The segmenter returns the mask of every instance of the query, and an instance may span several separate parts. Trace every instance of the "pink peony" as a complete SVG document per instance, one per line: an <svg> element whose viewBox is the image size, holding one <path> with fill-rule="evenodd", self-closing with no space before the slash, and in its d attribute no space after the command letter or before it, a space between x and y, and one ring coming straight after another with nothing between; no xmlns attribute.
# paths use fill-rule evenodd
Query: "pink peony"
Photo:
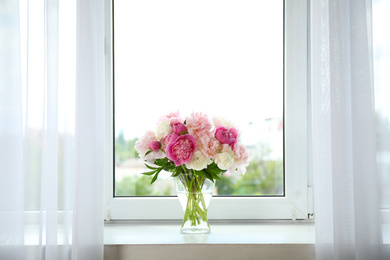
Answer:
<svg viewBox="0 0 390 260"><path fill-rule="evenodd" d="M149 146L151 150L155 151L153 152L158 152L161 147L160 141L159 143L156 139L155 141L150 142Z"/></svg>
<svg viewBox="0 0 390 260"><path fill-rule="evenodd" d="M186 125L188 129L189 134L190 134L196 137L204 136L209 134L212 127L212 126L208 118L205 114L198 112L193 112L186 120Z"/></svg>
<svg viewBox="0 0 390 260"><path fill-rule="evenodd" d="M213 158L216 156L216 152L221 149L220 145L221 146L219 141L211 134L207 135L205 135L201 136L196 139L198 149L202 152L203 155L209 158Z"/></svg>
<svg viewBox="0 0 390 260"><path fill-rule="evenodd" d="M157 139L155 133L151 131L147 131L135 144L135 148L141 158L143 158L147 152L148 152L150 147L149 146L152 141L156 141Z"/></svg>
<svg viewBox="0 0 390 260"><path fill-rule="evenodd" d="M184 124L180 122L177 122L173 124L172 128L174 133L178 134L179 135L187 134L188 132L187 133L187 128Z"/></svg>
<svg viewBox="0 0 390 260"><path fill-rule="evenodd" d="M160 117L158 124L162 122L165 122L168 121L172 127L174 123L178 122L182 122L181 117L180 119L180 114L177 110L176 112L172 112L164 116Z"/></svg>
<svg viewBox="0 0 390 260"><path fill-rule="evenodd" d="M237 172L243 174L247 173L246 172L246 166L250 165L249 164L249 153L244 145L240 144L236 144L234 147L233 151L234 153L234 162L232 166L229 170L231 172Z"/></svg>
<svg viewBox="0 0 390 260"><path fill-rule="evenodd" d="M161 140L162 149L165 150L170 142L175 140L175 139L180 136L179 135L175 133L172 133L168 135Z"/></svg>
<svg viewBox="0 0 390 260"><path fill-rule="evenodd" d="M219 142L223 144L230 144L233 150L234 145L237 141L238 133L236 129L234 128L230 128L229 130L222 126L218 126L215 132L215 136Z"/></svg>
<svg viewBox="0 0 390 260"><path fill-rule="evenodd" d="M152 163L154 159L163 158L165 157L164 153L160 151L159 151L155 153L149 153L146 157L145 155L150 149L150 145L153 141L157 141L157 138L154 132L150 131L148 131L135 143L135 148L138 153L141 160L146 160Z"/></svg>
<svg viewBox="0 0 390 260"><path fill-rule="evenodd" d="M182 135L176 138L175 140L171 139L171 140L167 147L166 154L168 159L172 160L175 164L177 166L179 166L186 163L191 160L193 154L197 146L194 137L190 135L186 134L187 135Z"/></svg>

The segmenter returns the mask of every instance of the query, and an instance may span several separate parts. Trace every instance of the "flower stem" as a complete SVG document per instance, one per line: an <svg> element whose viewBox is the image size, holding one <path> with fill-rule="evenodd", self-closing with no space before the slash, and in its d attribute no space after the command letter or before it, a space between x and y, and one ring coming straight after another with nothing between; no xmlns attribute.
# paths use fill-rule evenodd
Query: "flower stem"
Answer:
<svg viewBox="0 0 390 260"><path fill-rule="evenodd" d="M187 221L190 221L191 226L198 226L201 222L206 222L208 227L209 227L207 216L207 210L205 201L204 196L201 191L202 191L202 187L204 183L204 179L200 178L194 174L192 176L186 173L184 181L182 178L182 181L187 191L187 201L185 213L183 220L182 227L184 226Z"/></svg>

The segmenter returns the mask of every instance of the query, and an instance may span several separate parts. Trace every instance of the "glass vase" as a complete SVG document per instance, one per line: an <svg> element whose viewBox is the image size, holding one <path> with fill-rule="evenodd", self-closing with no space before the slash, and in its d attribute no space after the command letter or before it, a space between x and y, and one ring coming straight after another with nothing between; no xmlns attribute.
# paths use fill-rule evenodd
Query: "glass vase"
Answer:
<svg viewBox="0 0 390 260"><path fill-rule="evenodd" d="M186 234L203 234L210 233L210 227L208 221L207 212L208 206L211 200L214 189L214 182L210 181L209 179L192 174L181 174L175 178L175 187L179 200L184 212L183 220L180 232Z"/></svg>

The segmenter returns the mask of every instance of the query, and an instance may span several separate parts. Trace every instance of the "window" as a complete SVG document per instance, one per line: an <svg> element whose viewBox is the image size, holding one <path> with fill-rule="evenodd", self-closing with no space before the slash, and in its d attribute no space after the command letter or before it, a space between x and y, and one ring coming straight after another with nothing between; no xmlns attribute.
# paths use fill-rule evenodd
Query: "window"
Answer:
<svg viewBox="0 0 390 260"><path fill-rule="evenodd" d="M148 170L140 160L134 148L134 142L148 130L155 130L155 125L159 117L178 110L183 118L193 111L202 111L208 115L225 116L233 122L242 133L241 142L247 146L251 156L247 174L243 176L238 174L223 175L221 180L216 183L216 194L221 195L276 195L283 196L284 189L283 180L283 0L273 1L225 1L221 0L189 2L175 0L163 1L156 0L144 2L116 0L114 4L114 50L115 84L114 88L115 130L115 183L114 192L116 196L157 195L175 195L170 172L162 172L154 185L149 185L151 177L139 174Z"/></svg>
<svg viewBox="0 0 390 260"><path fill-rule="evenodd" d="M107 80L107 87L113 97L112 86L113 76L111 67L115 66L115 86L125 81L122 77L132 77L129 84L152 91L151 86L161 83L161 88L181 85L196 88L204 86L216 96L221 87L233 83L229 88L241 88L232 94L245 101L248 119L239 114L236 118L230 118L234 111L223 112L205 103L197 103L187 111L179 110L184 116L194 110L225 115L241 126L250 128L261 123L280 130L282 123L285 128L283 145L283 130L279 132L279 144L271 157L275 164L279 163L280 167L271 166L276 173L274 178L281 184L273 186L272 192L262 194L279 196L258 197L246 195L257 195L252 190L239 197L214 197L209 213L212 219L307 218L307 58L307 1L275 1L280 6L263 12L269 1L202 1L185 5L180 1L149 1L146 7L135 1L129 10L117 0L114 4L114 13L126 10L125 14L132 16L131 23L138 26L114 26L115 41L112 41L112 20L107 19L107 44L109 49L120 50L124 44L132 50L127 57L124 51L120 55L107 52L107 68L112 78ZM120 197L114 195L137 195L136 189L127 193L120 190L119 178L123 175L119 166L116 172L116 190L114 191L113 169L107 171L107 181L113 183L106 190L106 205L112 219L173 219L182 217L181 209L176 197ZM127 130L121 132L116 124L116 132L109 136L107 153L117 165L121 163L120 156L125 156L120 149L128 144L132 145L132 138L139 136L152 127L158 118L148 117L147 104L135 104L128 107L133 116L127 128L134 131L126 141ZM265 83L259 80L272 75L255 60L265 56L269 51L275 57L268 62L269 67L280 65L278 75L268 80L268 84L275 84L275 90L259 97L252 89ZM269 30L264 35L269 38L268 47L256 48L249 43L259 44L259 34L253 33L253 24L277 23L278 19L281 23L279 33L271 26L262 26ZM136 102L141 95L123 92L119 85L116 89L115 102L122 103ZM252 106L259 101L265 102L273 96L276 104L272 113L272 104L268 105L273 116L263 115L261 109L254 111ZM127 114L126 110L116 105L115 112L115 122L125 124L122 115ZM154 117L170 112L173 107L161 106L154 110ZM174 48L168 48L173 42L169 40L176 32L180 32L183 39L178 38ZM284 21L284 42L280 42L279 51L271 51L278 37L283 39L283 19ZM116 137L116 156L112 156L112 136ZM123 38L124 27L129 30L130 42ZM135 187L138 182L126 177L129 183L125 187L130 186ZM148 96L153 106L157 103L153 96ZM278 16L264 17L273 10ZM262 3L260 10L250 5ZM149 52L145 52L141 47L148 44ZM109 111L113 112L113 101L109 100L110 107ZM245 47L253 52L252 57L246 52ZM282 161L283 147L285 152L284 167ZM225 190L219 194L235 194ZM121 64L129 63L127 67L118 65L122 58ZM259 135L259 128L254 131L254 136ZM244 29L235 27L246 23ZM158 19L159 23L153 23L151 19ZM189 60L197 65L185 64ZM181 55L176 56L172 53L178 51ZM161 73L163 67L170 68ZM238 77L231 76L233 70ZM140 124L146 128L138 130ZM200 37L207 35L207 41ZM175 30L165 30L170 26ZM255 153L259 151L259 147L255 147ZM197 44L203 47L194 49ZM283 167L286 171L283 179ZM178 11L181 7L186 11ZM251 176L249 172L245 176Z"/></svg>

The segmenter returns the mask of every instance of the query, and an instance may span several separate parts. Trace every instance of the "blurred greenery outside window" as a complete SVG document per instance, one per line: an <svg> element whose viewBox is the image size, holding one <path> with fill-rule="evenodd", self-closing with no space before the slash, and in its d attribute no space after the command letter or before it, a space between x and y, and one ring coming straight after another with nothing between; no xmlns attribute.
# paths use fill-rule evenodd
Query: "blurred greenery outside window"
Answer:
<svg viewBox="0 0 390 260"><path fill-rule="evenodd" d="M251 158L246 175L222 175L220 180L216 180L216 195L243 195L247 196L256 195L283 195L283 160L267 160L272 150L269 145L263 144L258 145L259 152L256 156ZM145 167L142 167L142 163L139 158L134 146L137 139L126 140L122 130L115 140L115 164L116 176L122 174L122 178L116 178L115 187L115 196L166 196L175 195L173 181L170 177L170 173L162 173L158 181L154 184L150 186L151 177L143 175L140 173L149 170ZM281 134L284 132L280 129Z"/></svg>

